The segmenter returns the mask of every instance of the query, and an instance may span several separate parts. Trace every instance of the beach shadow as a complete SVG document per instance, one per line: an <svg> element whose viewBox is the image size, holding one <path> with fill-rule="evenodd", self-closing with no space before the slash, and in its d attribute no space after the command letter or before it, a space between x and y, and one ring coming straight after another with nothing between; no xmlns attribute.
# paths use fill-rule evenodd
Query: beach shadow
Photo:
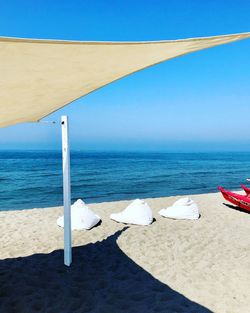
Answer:
<svg viewBox="0 0 250 313"><path fill-rule="evenodd" d="M26 257L22 257L0 260L0 313L36 313L40 312L51 313L83 313L87 312L96 313L149 313L153 312L176 313L208 313L212 311L187 298L156 279L133 261L118 247L117 240L119 236L127 227L117 232L103 241L74 248L73 253L74 259L71 267L64 267L63 262L63 250L58 250L48 254L37 254Z"/></svg>
<svg viewBox="0 0 250 313"><path fill-rule="evenodd" d="M247 211L242 209L243 208L237 207L239 206L232 205L225 203L222 204L228 207L237 211L242 212L246 214L250 214L250 212Z"/></svg>

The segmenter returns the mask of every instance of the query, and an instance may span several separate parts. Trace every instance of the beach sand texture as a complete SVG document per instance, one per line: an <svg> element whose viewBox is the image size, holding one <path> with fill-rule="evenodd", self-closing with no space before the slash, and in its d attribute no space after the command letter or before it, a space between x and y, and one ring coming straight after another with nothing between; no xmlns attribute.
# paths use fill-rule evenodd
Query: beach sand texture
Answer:
<svg viewBox="0 0 250 313"><path fill-rule="evenodd" d="M222 205L224 201L220 193L191 196L199 205L201 217L198 221L178 221L160 217L157 212L162 208L170 205L181 197L171 197L146 200L153 210L156 221L151 226L135 226L119 224L109 219L110 213L122 211L130 201L122 201L89 205L102 219L102 224L89 231L73 231L73 264L69 269L63 265L63 230L56 225L56 218L62 214L62 208L53 208L6 212L0 212L0 313L43 312L60 313L87 312L112 313L129 312L145 313L149 312L204 313L212 312L225 313L250 313L250 215Z"/></svg>

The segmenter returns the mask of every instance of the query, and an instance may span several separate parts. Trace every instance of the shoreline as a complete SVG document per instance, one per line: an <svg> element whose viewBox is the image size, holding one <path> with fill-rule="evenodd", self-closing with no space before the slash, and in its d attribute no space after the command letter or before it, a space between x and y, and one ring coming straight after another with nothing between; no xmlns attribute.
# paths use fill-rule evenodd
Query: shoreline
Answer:
<svg viewBox="0 0 250 313"><path fill-rule="evenodd" d="M218 191L211 191L211 192L188 194L180 194L174 195L176 194L170 195L166 195L158 197L158 196L155 197L143 198L137 197L146 201L149 200L170 198L174 197L176 198L197 196L215 194L220 194L220 192ZM2 212L14 212L21 211L40 210L53 208L54 209L63 207L61 204L60 206L56 206L36 207L28 208L8 209L0 210L0 214ZM105 204L109 203L130 202L136 199L135 197L132 197L128 199L115 200L105 201L95 202L97 201L91 202L87 202L83 199L85 203L89 206L94 205ZM243 193L244 195L244 191L241 188L232 190L227 188L226 189L239 194ZM72 205L74 201L79 200L77 199L73 200L72 201Z"/></svg>
<svg viewBox="0 0 250 313"><path fill-rule="evenodd" d="M56 225L56 220L63 212L62 207L56 207L0 212L1 225L0 230L0 271L4 270L1 282L11 291L4 299L0 305L1 312L9 311L10 302L14 300L18 303L22 303L20 313L29 300L33 306L38 301L42 309L35 312L44 312L50 297L49 292L44 295L45 299L40 299L39 292L42 278L39 273L50 273L53 277L51 285L47 285L48 290L57 297L54 302L50 303L51 311L61 312L59 299L62 292L67 293L61 285L70 279L69 287L79 296L67 295L69 306L80 305L88 305L92 308L89 312L130 312L130 308L144 309L145 312L236 312L247 313L249 309L250 297L249 293L250 283L249 249L250 243L249 231L250 227L250 214L237 211L222 204L226 202L219 192L189 196L199 205L201 217L198 221L173 220L160 217L157 212L162 208L169 206L182 196L145 199L151 207L156 221L149 226L140 226L119 224L109 219L110 214L124 209L130 201L120 201L89 204L89 207L101 217L103 223L89 231L73 231L73 266L68 269L63 266L63 230ZM14 283L18 280L23 280L21 288L30 295L26 296L13 293ZM148 295L156 299L155 306L148 310ZM93 301L93 307L87 303L86 292ZM95 290L93 295L86 290L86 286ZM82 309L78 310L70 312L86 312ZM107 309L100 310L99 304ZM59 285L58 291L52 286ZM137 297L132 295L138 291ZM81 294L81 287L85 290ZM89 274L84 271L88 268ZM62 272L56 276L57 271ZM75 280L70 280L74 276Z"/></svg>

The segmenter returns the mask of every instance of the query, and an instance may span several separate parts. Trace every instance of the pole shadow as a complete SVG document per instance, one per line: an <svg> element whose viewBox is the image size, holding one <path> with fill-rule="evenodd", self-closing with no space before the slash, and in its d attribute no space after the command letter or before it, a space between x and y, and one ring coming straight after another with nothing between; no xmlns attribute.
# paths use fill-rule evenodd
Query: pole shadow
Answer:
<svg viewBox="0 0 250 313"><path fill-rule="evenodd" d="M127 227L117 232L101 242L73 248L73 264L70 268L63 266L63 250L58 250L48 254L36 254L26 257L11 258L0 260L0 313L36 313L40 312L51 313L117 313L121 312L132 313L152 313L156 312L173 313L210 313L211 311L199 304L192 301L159 281L130 259L117 245L117 238Z"/></svg>

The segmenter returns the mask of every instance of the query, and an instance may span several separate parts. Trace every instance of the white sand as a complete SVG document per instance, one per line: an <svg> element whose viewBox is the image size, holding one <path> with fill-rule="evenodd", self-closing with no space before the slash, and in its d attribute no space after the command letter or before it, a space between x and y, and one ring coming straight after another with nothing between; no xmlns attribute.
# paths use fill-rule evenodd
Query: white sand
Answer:
<svg viewBox="0 0 250 313"><path fill-rule="evenodd" d="M157 198L147 200L153 210L156 221L150 226L126 226L109 220L110 213L121 211L129 202L125 201L95 204L89 206L102 218L102 224L90 231L73 231L73 265L69 268L63 266L63 230L56 225L56 218L62 214L62 208L35 209L22 211L0 212L0 312L44 312L48 313L97 312L103 313L130 312L144 313L151 312L187 312L250 313L250 214L240 212L223 205L224 200L220 194L208 194L191 196L199 205L202 217L197 221L180 221L165 219L157 214L158 210L171 204L180 197Z"/></svg>

